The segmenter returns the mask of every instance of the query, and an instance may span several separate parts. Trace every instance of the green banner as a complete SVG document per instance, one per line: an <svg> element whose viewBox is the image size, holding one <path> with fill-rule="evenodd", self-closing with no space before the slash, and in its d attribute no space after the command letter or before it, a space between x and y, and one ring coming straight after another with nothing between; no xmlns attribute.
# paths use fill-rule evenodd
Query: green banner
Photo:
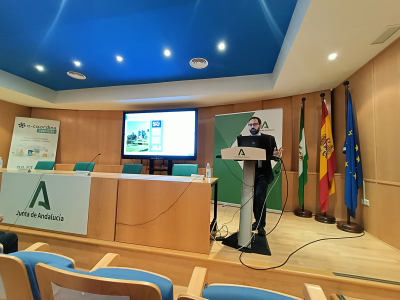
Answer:
<svg viewBox="0 0 400 300"><path fill-rule="evenodd" d="M262 133L274 135L276 139L278 147L281 147L282 133L282 119L283 113L282 109L276 109L272 110L254 111L249 112L221 115L216 115L215 120L214 149L213 176L219 178L218 185L218 201L229 203L240 204L241 200L242 174L243 169L241 163L236 161L219 159L214 157L221 154L221 149L228 148L237 146L236 139L238 135L249 135L248 124L249 119L253 116L257 116L261 118L264 123L269 125L262 126ZM267 209L282 210L282 175L279 176L281 167L279 163L272 166L275 178L273 182L269 185L267 194L269 193L266 204Z"/></svg>

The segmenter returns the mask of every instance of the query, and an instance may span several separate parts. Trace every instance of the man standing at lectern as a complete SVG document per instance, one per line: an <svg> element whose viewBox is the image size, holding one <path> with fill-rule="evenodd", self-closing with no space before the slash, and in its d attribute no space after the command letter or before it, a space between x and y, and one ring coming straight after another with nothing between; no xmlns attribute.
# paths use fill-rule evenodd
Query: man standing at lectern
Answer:
<svg viewBox="0 0 400 300"><path fill-rule="evenodd" d="M265 200L267 195L268 185L273 181L274 177L270 160L260 161L256 162L254 187L253 210L254 216L256 221L252 225L252 230L258 230L258 235L265 235L266 233L265 229L266 223L266 205L264 205ZM252 117L249 121L248 126L249 126L249 130L252 136L263 135L260 131L262 122L260 118L256 117ZM282 157L282 147L278 151L274 136L270 136L271 138L271 144L273 155L278 157Z"/></svg>

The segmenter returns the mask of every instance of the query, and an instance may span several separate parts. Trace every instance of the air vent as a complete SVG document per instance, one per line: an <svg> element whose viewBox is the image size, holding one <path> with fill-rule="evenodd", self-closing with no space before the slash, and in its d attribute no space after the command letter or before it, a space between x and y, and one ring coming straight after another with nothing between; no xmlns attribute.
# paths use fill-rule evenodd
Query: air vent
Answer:
<svg viewBox="0 0 400 300"><path fill-rule="evenodd" d="M86 79L86 76L80 73L73 71L68 71L67 74L69 76L76 79L82 80Z"/></svg>
<svg viewBox="0 0 400 300"><path fill-rule="evenodd" d="M377 44L381 44L383 43L400 29L400 25L394 25L386 27L376 40L371 43L371 45Z"/></svg>
<svg viewBox="0 0 400 300"><path fill-rule="evenodd" d="M202 58L194 58L189 61L191 67L198 69L202 69L208 66L208 61L206 59Z"/></svg>

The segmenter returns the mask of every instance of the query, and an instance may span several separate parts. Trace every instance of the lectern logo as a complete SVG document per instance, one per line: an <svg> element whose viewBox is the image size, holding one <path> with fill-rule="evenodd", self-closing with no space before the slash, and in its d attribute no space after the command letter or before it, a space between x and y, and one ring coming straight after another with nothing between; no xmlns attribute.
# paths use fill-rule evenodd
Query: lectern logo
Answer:
<svg viewBox="0 0 400 300"><path fill-rule="evenodd" d="M47 192L46 185L44 181L41 181L38 186L36 190L32 200L29 206L31 208L33 208L40 193L41 190L43 194L44 201L40 201L39 200L38 205L43 207L47 210L50 210L50 206Z"/></svg>
<svg viewBox="0 0 400 300"><path fill-rule="evenodd" d="M242 150L244 149L240 149L239 153L237 154L240 155L245 155L244 151Z"/></svg>

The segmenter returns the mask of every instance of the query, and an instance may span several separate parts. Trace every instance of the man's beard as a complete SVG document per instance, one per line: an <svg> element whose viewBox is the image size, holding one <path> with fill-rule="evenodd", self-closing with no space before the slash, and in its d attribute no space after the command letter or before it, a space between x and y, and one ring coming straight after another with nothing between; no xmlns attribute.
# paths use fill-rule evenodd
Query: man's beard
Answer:
<svg viewBox="0 0 400 300"><path fill-rule="evenodd" d="M253 128L250 130L250 132L253 136L254 135L258 134L260 130L260 129L257 130Z"/></svg>

